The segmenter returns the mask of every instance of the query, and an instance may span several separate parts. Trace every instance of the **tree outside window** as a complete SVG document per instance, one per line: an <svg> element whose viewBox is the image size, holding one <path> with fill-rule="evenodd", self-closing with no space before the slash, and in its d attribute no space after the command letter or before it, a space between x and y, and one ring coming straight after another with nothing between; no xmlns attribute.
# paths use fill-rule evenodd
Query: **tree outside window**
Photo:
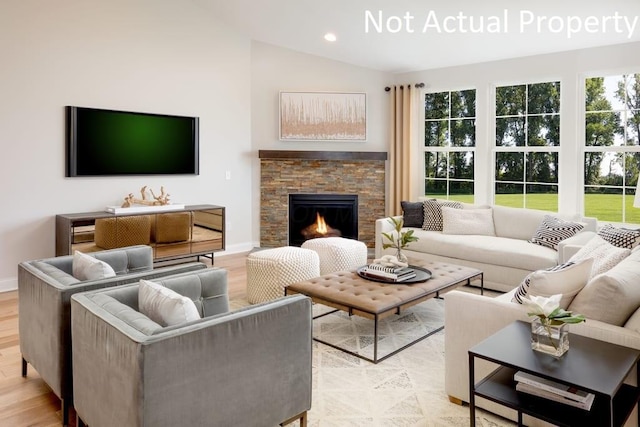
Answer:
<svg viewBox="0 0 640 427"><path fill-rule="evenodd" d="M584 197L585 215L597 217L601 221L635 223L640 223L640 209L633 208L633 203L640 165L640 74L588 78L585 82L585 141L584 164Z"/></svg>
<svg viewBox="0 0 640 427"><path fill-rule="evenodd" d="M496 130L495 169L495 192L494 203L499 205L558 211L558 175L560 136L560 82L546 82L542 83L496 87Z"/></svg>
<svg viewBox="0 0 640 427"><path fill-rule="evenodd" d="M474 160L476 135L475 126L476 105L475 103L476 93L474 89L467 90L432 93L425 95L425 183L424 194L430 197L450 199L473 203L474 197Z"/></svg>

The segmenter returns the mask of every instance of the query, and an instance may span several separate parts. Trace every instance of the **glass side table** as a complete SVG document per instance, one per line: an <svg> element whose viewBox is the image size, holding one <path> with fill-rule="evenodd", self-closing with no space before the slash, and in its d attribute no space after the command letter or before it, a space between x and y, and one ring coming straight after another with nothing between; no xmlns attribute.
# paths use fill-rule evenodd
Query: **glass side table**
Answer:
<svg viewBox="0 0 640 427"><path fill-rule="evenodd" d="M469 349L469 393L470 425L475 427L475 397L482 397L515 410L518 414L518 425L522 426L522 418L524 414L561 426L623 426L640 398L640 388L624 384L624 380L634 367L639 367L640 350L630 348L570 333L570 348L560 359L532 350L530 343L530 323L516 321ZM588 411L550 400L516 391L514 377L517 370L581 389L596 395L590 411ZM476 383L474 370L475 358L495 363L500 366ZM640 368L637 380L640 385Z"/></svg>

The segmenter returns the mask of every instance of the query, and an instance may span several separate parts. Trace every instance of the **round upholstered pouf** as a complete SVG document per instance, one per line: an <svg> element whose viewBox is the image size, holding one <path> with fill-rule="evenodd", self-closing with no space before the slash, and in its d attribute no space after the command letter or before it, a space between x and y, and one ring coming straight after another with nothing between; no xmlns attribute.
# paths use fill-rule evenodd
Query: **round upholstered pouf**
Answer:
<svg viewBox="0 0 640 427"><path fill-rule="evenodd" d="M314 251L297 247L281 247L279 248L267 249L254 252L248 255L246 263L247 271L247 300L252 304L268 301L284 296L284 287L292 283L309 280L320 275L318 254Z"/></svg>
<svg viewBox="0 0 640 427"><path fill-rule="evenodd" d="M302 248L310 249L318 253L320 261L320 274L322 275L345 270L351 270L364 265L367 263L367 248L364 243L356 240L339 237L327 237L321 238L309 239L302 244Z"/></svg>

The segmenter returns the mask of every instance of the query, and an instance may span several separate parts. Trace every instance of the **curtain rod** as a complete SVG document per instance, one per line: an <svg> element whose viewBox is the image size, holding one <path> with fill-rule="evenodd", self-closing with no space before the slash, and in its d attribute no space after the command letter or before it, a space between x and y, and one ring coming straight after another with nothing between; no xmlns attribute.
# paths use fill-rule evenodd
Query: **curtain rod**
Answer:
<svg viewBox="0 0 640 427"><path fill-rule="evenodd" d="M425 84L421 82L420 83L416 83L415 86L417 88L421 88L425 87ZM388 86L383 89L387 92L389 92L391 89L391 87ZM403 85L399 85L400 89L403 89ZM411 85L407 85L409 89L411 86Z"/></svg>

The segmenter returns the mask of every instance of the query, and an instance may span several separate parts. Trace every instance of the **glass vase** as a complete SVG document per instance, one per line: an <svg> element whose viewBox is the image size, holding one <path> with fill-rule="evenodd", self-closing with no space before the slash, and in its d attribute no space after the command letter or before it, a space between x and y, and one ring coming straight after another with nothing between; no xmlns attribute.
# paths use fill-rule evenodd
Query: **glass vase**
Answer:
<svg viewBox="0 0 640 427"><path fill-rule="evenodd" d="M408 263L408 259L400 247L397 247L396 253L395 255L398 261L401 262L409 264Z"/></svg>
<svg viewBox="0 0 640 427"><path fill-rule="evenodd" d="M531 346L533 350L552 355L557 358L561 357L569 348L568 329L567 324L563 323L559 325L544 324L539 317L533 319L531 326Z"/></svg>

